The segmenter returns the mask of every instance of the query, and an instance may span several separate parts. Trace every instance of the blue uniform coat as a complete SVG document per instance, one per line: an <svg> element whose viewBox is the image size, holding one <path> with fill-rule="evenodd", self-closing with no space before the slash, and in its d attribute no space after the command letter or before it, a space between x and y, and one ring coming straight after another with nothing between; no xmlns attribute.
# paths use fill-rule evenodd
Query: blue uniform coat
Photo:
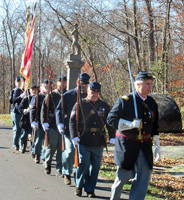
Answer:
<svg viewBox="0 0 184 200"><path fill-rule="evenodd" d="M18 88L15 88L13 93L13 97L12 102L13 104L11 108L11 112L17 113L20 114L18 107L22 99L20 96L23 92L22 89Z"/></svg>
<svg viewBox="0 0 184 200"><path fill-rule="evenodd" d="M38 123L38 127L42 129L40 118L41 109L43 101L45 97L45 94L44 94L40 92L37 96L33 97L32 103L32 107L30 113L30 123L32 123L34 121ZM38 99L38 109L36 105L37 102L36 102Z"/></svg>
<svg viewBox="0 0 184 200"><path fill-rule="evenodd" d="M28 108L32 98L32 96L27 97L23 98L19 106L19 108L18 108L20 113L23 114L21 119L21 120L22 127L20 128L25 128L23 129L27 130L31 129L30 121L29 112L25 115L23 113L23 110Z"/></svg>
<svg viewBox="0 0 184 200"><path fill-rule="evenodd" d="M140 150L140 148L144 152L147 159L148 159L149 165L152 170L153 166L153 162L152 143L152 138L146 141L135 141L130 138L126 137L121 137L117 136L115 143L115 152L114 157L116 165L128 170L134 169L133 168ZM151 138L154 135L158 135L158 110L157 105L155 101L152 97L148 96L145 102L150 108L149 110L143 105L143 101L136 92L136 98L138 113L138 118L142 120L143 126L141 130L141 134L151 134ZM118 125L120 118L130 121L133 121L135 118L135 114L133 102L133 98L132 94L128 94L123 97L118 99L109 114L107 118L107 123L114 128L118 130ZM132 129L121 132L138 135L139 133L138 129ZM153 114L151 114L150 110L151 110Z"/></svg>
<svg viewBox="0 0 184 200"><path fill-rule="evenodd" d="M115 129L114 129L107 124L106 123L106 118L110 110L110 109L109 105L105 102L99 99L95 102L92 102L88 100L84 99L82 99L82 104L80 104L79 111L79 129L80 135L78 136L78 134L76 131L76 108L77 104L74 106L71 114L69 126L70 128L70 136L72 140L75 137L81 137L80 138L80 144L87 147L95 147L104 146L105 144L104 137L105 133L105 129L104 126L106 125L110 139L115 137ZM81 108L82 107L83 114L82 115Z"/></svg>
<svg viewBox="0 0 184 200"><path fill-rule="evenodd" d="M56 107L58 104L61 98L61 93L57 90L53 91L52 92L49 96L49 118L47 121L47 101L48 95L45 97L42 104L41 113L40 120L41 118L41 124L45 123L49 123L49 128L57 129L56 123L55 112Z"/></svg>
<svg viewBox="0 0 184 200"><path fill-rule="evenodd" d="M64 123L65 135L70 136L69 127L69 121L71 112L77 100L77 88L73 88L75 89L72 89L66 92L63 97L64 115ZM58 125L59 123L63 123L62 118L61 101L60 99L58 106L56 108L56 124ZM85 98L87 95L87 93L83 93L82 95L81 93L81 98Z"/></svg>

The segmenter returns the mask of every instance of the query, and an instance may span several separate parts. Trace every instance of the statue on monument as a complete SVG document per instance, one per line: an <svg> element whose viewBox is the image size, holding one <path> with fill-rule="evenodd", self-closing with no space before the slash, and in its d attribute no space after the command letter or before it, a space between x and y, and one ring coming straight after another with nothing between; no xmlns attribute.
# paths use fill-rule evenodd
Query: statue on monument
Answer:
<svg viewBox="0 0 184 200"><path fill-rule="evenodd" d="M85 64L85 62L81 60L81 47L79 43L79 38L78 25L76 24L75 23L74 28L71 32L72 37L71 54L69 56L68 61L67 59L64 63L67 69L67 88L68 90L72 89L76 87L76 81L83 65Z"/></svg>
<svg viewBox="0 0 184 200"><path fill-rule="evenodd" d="M72 48L72 53L73 55L77 55L80 56L81 54L81 48L78 42L78 24L75 24L74 26L74 30L71 32L73 41L72 43L72 47L71 50Z"/></svg>

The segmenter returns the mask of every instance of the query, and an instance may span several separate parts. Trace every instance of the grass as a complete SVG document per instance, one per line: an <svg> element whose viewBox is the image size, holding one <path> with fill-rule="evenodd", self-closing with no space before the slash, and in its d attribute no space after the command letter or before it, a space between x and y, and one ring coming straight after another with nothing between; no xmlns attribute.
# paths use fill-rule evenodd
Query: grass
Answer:
<svg viewBox="0 0 184 200"><path fill-rule="evenodd" d="M11 115L9 114L0 114L0 121L2 121L7 124L7 125L12 126Z"/></svg>

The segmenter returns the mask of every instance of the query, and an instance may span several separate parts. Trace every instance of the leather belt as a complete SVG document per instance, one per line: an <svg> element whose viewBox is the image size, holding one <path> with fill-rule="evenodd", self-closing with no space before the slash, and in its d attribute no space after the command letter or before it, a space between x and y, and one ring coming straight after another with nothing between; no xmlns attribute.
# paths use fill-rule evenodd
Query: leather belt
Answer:
<svg viewBox="0 0 184 200"><path fill-rule="evenodd" d="M101 129L99 128L86 128L86 131L93 132L101 132Z"/></svg>
<svg viewBox="0 0 184 200"><path fill-rule="evenodd" d="M116 136L122 137L126 137L133 140L138 141L146 141L150 139L151 138L151 134L147 133L149 134L145 134L141 135L141 138L139 138L139 135L132 134L123 132L123 133L116 132Z"/></svg>

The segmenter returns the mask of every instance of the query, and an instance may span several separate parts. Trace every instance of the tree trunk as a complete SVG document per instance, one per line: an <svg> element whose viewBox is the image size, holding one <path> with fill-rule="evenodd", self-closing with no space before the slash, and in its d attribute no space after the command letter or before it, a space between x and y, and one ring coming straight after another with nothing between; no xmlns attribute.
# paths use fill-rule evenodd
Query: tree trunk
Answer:
<svg viewBox="0 0 184 200"><path fill-rule="evenodd" d="M136 17L137 13L136 0L133 0L133 5L134 19L133 18L134 22L134 36L135 48L136 54L135 52L136 56L136 64L138 67L138 73L141 69L140 60L139 43L138 38L137 23L137 15Z"/></svg>
<svg viewBox="0 0 184 200"><path fill-rule="evenodd" d="M163 76L162 83L163 84L162 89L163 94L164 94L166 90L167 80L167 66L166 61L165 59L168 52L167 45L167 36L169 32L169 25L170 19L169 21L170 15L170 11L172 0L167 0L166 11L165 24L163 30L163 37L162 42L163 40L162 49L162 53L161 62L163 63L162 76Z"/></svg>
<svg viewBox="0 0 184 200"><path fill-rule="evenodd" d="M155 60L155 47L154 32L154 25L153 18L153 14L151 6L151 0L145 0L147 6L149 18L150 29L149 34L149 42L150 58L150 62L156 61Z"/></svg>

